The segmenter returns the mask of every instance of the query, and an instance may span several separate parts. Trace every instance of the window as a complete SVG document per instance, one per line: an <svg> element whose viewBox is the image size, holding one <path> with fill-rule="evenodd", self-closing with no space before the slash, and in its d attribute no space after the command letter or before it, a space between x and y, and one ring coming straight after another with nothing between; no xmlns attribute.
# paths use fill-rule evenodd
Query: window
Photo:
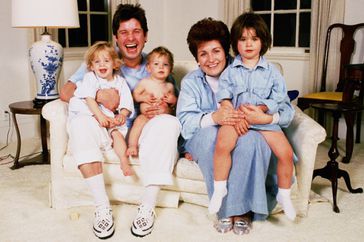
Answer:
<svg viewBox="0 0 364 242"><path fill-rule="evenodd" d="M111 27L110 0L77 0L79 13L80 28L74 29L62 29L58 30L58 40L61 45L66 48L79 47L88 47L97 41L110 41L112 34Z"/></svg>
<svg viewBox="0 0 364 242"><path fill-rule="evenodd" d="M308 52L310 45L311 12L311 0L250 0L249 2L251 10L260 15L261 15L267 24L271 32L273 41L273 47L289 47L300 48Z"/></svg>

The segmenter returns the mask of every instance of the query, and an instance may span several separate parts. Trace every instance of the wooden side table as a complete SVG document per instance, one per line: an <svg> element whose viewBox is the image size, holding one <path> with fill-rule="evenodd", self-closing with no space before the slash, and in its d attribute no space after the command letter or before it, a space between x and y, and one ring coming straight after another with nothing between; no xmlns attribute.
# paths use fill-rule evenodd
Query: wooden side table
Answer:
<svg viewBox="0 0 364 242"><path fill-rule="evenodd" d="M13 122L15 127L17 138L17 147L16 154L14 159L14 163L11 169L17 169L27 165L45 164L49 164L49 156L47 144L47 135L46 120L41 116L42 107L34 107L33 101L23 101L21 102L17 102L9 104L9 108L12 114ZM16 117L16 114L33 115L40 115L40 125L41 137L42 151L41 155L26 161L19 162L19 158L21 147L21 138L19 129Z"/></svg>

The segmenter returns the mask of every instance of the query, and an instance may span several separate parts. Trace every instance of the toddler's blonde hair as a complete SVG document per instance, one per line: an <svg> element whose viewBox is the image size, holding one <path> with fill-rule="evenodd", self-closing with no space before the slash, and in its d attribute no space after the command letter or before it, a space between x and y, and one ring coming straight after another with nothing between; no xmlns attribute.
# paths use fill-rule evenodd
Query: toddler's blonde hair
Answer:
<svg viewBox="0 0 364 242"><path fill-rule="evenodd" d="M89 48L85 54L85 59L87 67L88 70L91 71L92 62L95 57L99 52L104 50L108 52L110 55L114 64L114 68L113 66L114 72L119 71L122 61L123 60L119 59L118 55L115 50L111 44L105 41L98 41Z"/></svg>

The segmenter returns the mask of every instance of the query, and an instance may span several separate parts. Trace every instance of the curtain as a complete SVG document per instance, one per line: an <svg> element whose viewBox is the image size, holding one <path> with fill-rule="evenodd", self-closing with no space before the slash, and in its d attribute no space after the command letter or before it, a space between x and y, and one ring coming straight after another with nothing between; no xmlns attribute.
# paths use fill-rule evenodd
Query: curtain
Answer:
<svg viewBox="0 0 364 242"><path fill-rule="evenodd" d="M320 87L325 43L326 33L329 26L334 23L343 23L345 7L345 0L315 0L312 2L311 25L310 52L310 64L309 69L310 71L309 76L310 76L309 80L314 80L308 84L308 92L314 92L319 91ZM333 90L338 81L339 71L339 58L338 54L340 50L336 47L339 42L339 34L334 31L331 34L331 38L328 67L328 70L332 70L327 72L327 90Z"/></svg>
<svg viewBox="0 0 364 242"><path fill-rule="evenodd" d="M244 6L244 0L224 0L224 18L223 20L230 30L234 20L243 12Z"/></svg>

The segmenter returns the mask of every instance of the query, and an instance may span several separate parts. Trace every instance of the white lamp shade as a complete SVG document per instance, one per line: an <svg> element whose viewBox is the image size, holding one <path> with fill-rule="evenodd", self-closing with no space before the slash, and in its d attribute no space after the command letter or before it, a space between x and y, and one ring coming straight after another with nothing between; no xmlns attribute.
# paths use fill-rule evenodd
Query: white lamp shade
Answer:
<svg viewBox="0 0 364 242"><path fill-rule="evenodd" d="M12 27L17 27L21 28L28 27L71 28L75 28L79 27L77 0L12 0ZM53 100L59 97L57 86L57 82L62 65L63 59L63 50L61 45L51 40L51 36L46 31L42 35L41 40L33 44L29 51L29 58L31 66L35 76L37 87L37 93L36 97L33 101L35 106L40 107L46 102Z"/></svg>
<svg viewBox="0 0 364 242"><path fill-rule="evenodd" d="M78 9L77 4L77 0L12 0L12 27L41 27L43 26L53 28L75 28L79 27Z"/></svg>

